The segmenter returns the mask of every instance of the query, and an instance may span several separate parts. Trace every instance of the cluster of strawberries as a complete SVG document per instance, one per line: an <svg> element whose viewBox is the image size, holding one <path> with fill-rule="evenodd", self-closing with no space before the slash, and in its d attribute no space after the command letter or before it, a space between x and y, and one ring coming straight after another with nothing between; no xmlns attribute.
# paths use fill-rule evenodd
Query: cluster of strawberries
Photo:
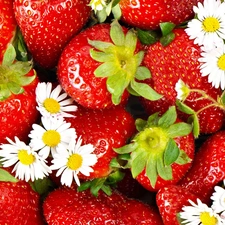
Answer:
<svg viewBox="0 0 225 225"><path fill-rule="evenodd" d="M203 224L220 225L225 223L225 85L225 2L221 0L73 0L44 1L27 0L0 0L0 184L0 224L22 225L91 224L95 225L116 224L122 225L137 224L160 225Z"/></svg>

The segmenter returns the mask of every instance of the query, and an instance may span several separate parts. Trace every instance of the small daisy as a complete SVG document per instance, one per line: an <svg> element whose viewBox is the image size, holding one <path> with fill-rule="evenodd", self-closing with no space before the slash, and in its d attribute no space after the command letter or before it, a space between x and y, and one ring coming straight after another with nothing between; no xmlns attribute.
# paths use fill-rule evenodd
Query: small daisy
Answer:
<svg viewBox="0 0 225 225"><path fill-rule="evenodd" d="M215 190L211 197L211 198L213 201L212 206L211 206L213 210L217 213L225 212L225 189L219 186L215 186L214 190Z"/></svg>
<svg viewBox="0 0 225 225"><path fill-rule="evenodd" d="M70 127L71 125L72 124L66 122L62 119L51 118L53 119L49 120L47 117L42 117L41 119L42 125L34 124L33 125L33 130L30 132L29 137L31 138L30 142L30 146L36 151L40 150L38 154L45 158L49 156L51 150L52 157L56 152L65 150L68 148L69 143L71 139L76 138L76 133L75 129Z"/></svg>
<svg viewBox="0 0 225 225"><path fill-rule="evenodd" d="M186 33L190 36L190 39L194 39L194 43L200 45L216 45L222 43L225 38L225 2L221 3L221 1L219 0L205 0L203 4L199 2L198 7L196 6L193 7L193 10L196 14L197 18L192 19L188 24L186 29Z"/></svg>
<svg viewBox="0 0 225 225"><path fill-rule="evenodd" d="M51 171L49 167L46 164L45 160L42 158L34 151L27 145L23 142L22 142L16 137L15 136L15 141L14 143L11 139L7 138L8 143L10 144L4 144L0 145L0 154L2 163L4 167L9 167L15 165L12 172L16 172L15 177L21 180L29 181L29 180L33 181L36 179L42 179L48 175Z"/></svg>
<svg viewBox="0 0 225 225"><path fill-rule="evenodd" d="M177 93L177 99L182 100L182 101L186 99L190 92L190 90L188 86L180 79L179 79L175 86L175 89Z"/></svg>
<svg viewBox="0 0 225 225"><path fill-rule="evenodd" d="M202 76L208 76L208 82L213 84L211 85L218 89L220 87L223 91L225 88L225 44L224 44L217 47L212 48L214 49L208 50L202 46L202 49L201 58L199 58L199 62L201 63L200 69Z"/></svg>
<svg viewBox="0 0 225 225"><path fill-rule="evenodd" d="M91 0L89 4L90 7L91 5L92 10L94 10L95 14L97 11L101 11L105 6L106 8L106 1L104 0Z"/></svg>
<svg viewBox="0 0 225 225"><path fill-rule="evenodd" d="M212 208L209 208L206 204L202 203L198 198L197 200L197 204L196 204L190 200L189 201L191 205L192 206L185 206L181 209L183 210L180 214L181 219L183 219L182 224L195 225L221 225L223 224L222 220L219 215L214 212Z"/></svg>
<svg viewBox="0 0 225 225"><path fill-rule="evenodd" d="M53 170L58 170L56 174L56 176L60 176L61 174L61 181L62 185L72 186L71 185L73 180L73 178L79 187L80 184L80 180L79 182L78 174L80 173L86 176L90 176L90 172L93 172L93 170L90 166L94 166L97 161L97 156L93 153L94 149L93 145L89 144L85 145L81 145L83 140L79 137L77 141L77 143L75 139L71 140L70 144L68 148L68 151L63 153L62 152L54 155L54 159L52 160L52 164L54 164L49 167Z"/></svg>
<svg viewBox="0 0 225 225"><path fill-rule="evenodd" d="M37 108L42 115L46 117L73 117L73 115L67 112L73 112L77 110L77 106L73 105L73 101L74 102L72 98L68 98L68 96L66 93L62 93L62 89L61 85L59 85L54 89L52 91L52 83L49 82L47 83L42 82L37 85L36 92L36 100L38 105Z"/></svg>

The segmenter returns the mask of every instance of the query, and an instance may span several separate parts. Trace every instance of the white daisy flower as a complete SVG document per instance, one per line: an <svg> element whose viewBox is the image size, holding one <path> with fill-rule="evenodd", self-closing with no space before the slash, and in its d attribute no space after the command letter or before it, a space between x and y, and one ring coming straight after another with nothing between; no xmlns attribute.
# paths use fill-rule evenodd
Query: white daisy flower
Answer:
<svg viewBox="0 0 225 225"><path fill-rule="evenodd" d="M181 209L183 210L180 214L181 219L183 219L182 224L195 225L204 225L208 224L213 225L222 225L223 223L223 222L219 215L214 212L212 208L208 207L207 205L203 203L198 199L197 200L197 204L190 200L189 201L191 205L192 206L185 206Z"/></svg>
<svg viewBox="0 0 225 225"><path fill-rule="evenodd" d="M189 87L180 79L179 79L175 86L175 89L177 93L177 99L181 100L185 100L189 94L190 92Z"/></svg>
<svg viewBox="0 0 225 225"><path fill-rule="evenodd" d="M225 189L219 186L215 186L214 189L215 190L211 197L212 201L213 200L211 208L217 213L220 213L225 211Z"/></svg>
<svg viewBox="0 0 225 225"><path fill-rule="evenodd" d="M61 181L62 185L72 186L71 185L73 180L73 178L79 187L80 184L80 180L79 182L78 174L80 173L86 176L90 176L90 172L93 172L93 170L90 166L94 166L97 161L97 157L94 153L93 155L94 147L94 146L90 144L82 145L82 140L80 136L77 141L75 139L71 140L69 147L67 152L62 152L54 155L54 157L52 161L52 165L49 167L53 170L58 170L56 174L56 176L60 176L61 174Z"/></svg>
<svg viewBox="0 0 225 225"><path fill-rule="evenodd" d="M194 43L200 45L209 45L207 46L216 45L222 43L225 38L225 2L221 3L221 1L219 0L205 0L203 4L199 2L198 7L196 6L193 7L193 11L194 11L197 17L188 22L187 29L186 27L186 32L190 37L190 39L194 39Z"/></svg>
<svg viewBox="0 0 225 225"><path fill-rule="evenodd" d="M36 100L38 105L37 108L42 115L46 117L73 117L73 115L67 112L73 112L77 110L77 106L73 105L74 102L72 98L68 98L68 95L64 92L63 91L61 85L59 85L54 89L52 91L52 83L50 82L47 83L43 82L42 83L38 83L36 90Z"/></svg>
<svg viewBox="0 0 225 225"><path fill-rule="evenodd" d="M91 0L89 4L90 7L91 5L92 10L94 10L95 14L97 11L101 11L105 6L106 8L106 1L104 0Z"/></svg>
<svg viewBox="0 0 225 225"><path fill-rule="evenodd" d="M15 172L15 177L21 180L29 181L29 180L33 181L36 179L42 179L48 175L51 171L49 167L47 165L45 160L39 156L36 152L23 142L22 142L16 137L15 136L15 141L14 143L11 139L7 138L8 143L10 144L4 144L0 145L0 155L3 166L4 167L9 167L14 165L13 171L11 172Z"/></svg>
<svg viewBox="0 0 225 225"><path fill-rule="evenodd" d="M211 85L218 89L220 87L223 91L225 88L225 44L224 44L217 47L212 48L214 49L209 50L203 47L202 46L201 58L199 58L199 62L201 63L200 70L202 76L208 76L208 82L213 84Z"/></svg>
<svg viewBox="0 0 225 225"><path fill-rule="evenodd" d="M65 151L68 147L69 143L72 139L76 138L76 133L75 129L70 127L71 125L72 124L68 123L62 119L51 118L53 119L49 120L47 117L42 117L41 119L42 125L34 124L33 124L32 128L34 129L30 132L29 137L31 138L30 143L31 148L32 148L37 151L40 150L38 154L45 158L49 156L51 150L51 152L52 156L59 151Z"/></svg>

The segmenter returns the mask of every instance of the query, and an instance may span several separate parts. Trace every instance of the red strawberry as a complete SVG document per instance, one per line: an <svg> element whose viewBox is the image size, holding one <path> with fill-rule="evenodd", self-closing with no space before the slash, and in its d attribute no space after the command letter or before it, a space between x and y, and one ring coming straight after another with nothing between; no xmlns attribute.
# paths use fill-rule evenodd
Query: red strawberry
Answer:
<svg viewBox="0 0 225 225"><path fill-rule="evenodd" d="M109 164L112 159L118 155L113 150L113 148L117 148L122 146L126 144L130 137L134 134L135 130L134 120L130 113L129 113L122 107L118 106L109 109L99 110L93 110L80 107L78 109L74 114L76 116L73 118L66 118L67 122L71 123L71 127L75 128L77 133L78 138L80 135L82 139L82 144L92 144L95 148L93 153L97 155L98 160L96 164L93 166L94 172L90 173L90 177L82 176L82 178L89 179L103 177L107 176L111 171Z"/></svg>
<svg viewBox="0 0 225 225"><path fill-rule="evenodd" d="M30 184L24 181L19 181L16 179L5 170L0 167L0 174L2 179L7 177L8 181L0 181L0 224L21 225L44 225L44 222L41 211L41 203L39 194L34 191L31 187Z"/></svg>
<svg viewBox="0 0 225 225"><path fill-rule="evenodd" d="M0 79L0 122L1 126L0 135L0 143L6 143L6 137L12 139L16 136L22 141L27 141L29 132L32 128L32 124L36 122L39 117L39 114L36 108L36 98L35 91L38 81L36 74L32 66L31 62L25 62L15 61L15 55L16 57L15 49L10 45L7 50L4 56L4 59L0 67L1 74Z"/></svg>
<svg viewBox="0 0 225 225"><path fill-rule="evenodd" d="M150 116L147 121L140 119L136 119L136 127L139 132L134 136L129 144L115 150L119 154L130 153L130 158L128 161L128 165L131 169L132 174L147 190L156 191L166 185L177 183L185 174L190 167L194 154L194 137L191 131L192 129L190 125L180 121L177 117L175 107L172 107L160 118L157 113Z"/></svg>
<svg viewBox="0 0 225 225"><path fill-rule="evenodd" d="M1 0L0 3L0 34L1 32L0 39L0 62L2 61L4 53L5 52L7 48L9 43L12 43L14 37L16 32L17 24L14 16L13 5L13 0Z"/></svg>
<svg viewBox="0 0 225 225"><path fill-rule="evenodd" d="M101 199L97 198L91 194L87 191L79 192L71 188L66 188L62 187L50 193L44 201L43 208L43 213L48 225L61 224L92 224L99 225L110 224L114 225L115 223L116 217L115 213L112 208L102 202Z"/></svg>
<svg viewBox="0 0 225 225"><path fill-rule="evenodd" d="M140 51L140 44L137 39L136 34L132 31L127 31L126 27L121 27L116 20L111 24L96 24L86 29L74 37L64 50L60 58L57 72L59 80L64 90L82 106L95 109L98 108L108 108L121 103L126 103L128 98L128 94L127 90L132 93L136 92L141 95L147 94L149 99L159 98L160 96L153 91L150 91L148 86L143 87L142 84L135 82L135 78L140 79L144 79L151 76L148 70L140 65L144 52Z"/></svg>
<svg viewBox="0 0 225 225"><path fill-rule="evenodd" d="M77 224L78 222L81 224L89 224L103 225L107 224L130 225L144 224L153 225L159 225L163 224L159 215L158 211L154 208L146 205L139 201L127 198L120 194L113 192L111 196L108 196L101 192L100 192L98 197L94 197L89 191L78 192L74 189L62 187L50 193L45 200L43 206L44 215L46 220L49 225L54 224Z"/></svg>
<svg viewBox="0 0 225 225"><path fill-rule="evenodd" d="M199 196L200 200L204 202L209 202L211 196L214 190L214 186L216 185L225 178L225 157L224 159L225 151L225 131L221 130L213 134L205 140L197 152L191 168L185 176L178 184L187 189L191 192Z"/></svg>
<svg viewBox="0 0 225 225"><path fill-rule="evenodd" d="M191 88L203 90L207 94L216 100L221 94L221 90L215 88L208 82L207 77L202 77L200 71L200 64L198 60L200 57L200 47L194 44L192 39L190 40L184 29L174 29L175 38L168 46L164 46L159 42L146 47L146 52L143 63L150 70L152 75L152 79L146 79L145 83L149 84L155 90L163 96L159 101L149 101L143 98L142 99L143 105L148 113L151 114L157 112L164 113L168 108L170 106L175 104L177 93L175 89L175 86L179 79L180 79ZM196 112L202 110L198 115L200 126L200 133L212 133L220 129L223 123L224 113L221 109L214 107L210 107L203 110L202 109L212 103L211 100L204 98L199 100L200 94L192 92L184 102L187 105ZM183 120L186 120L187 116L186 114L181 114Z"/></svg>
<svg viewBox="0 0 225 225"><path fill-rule="evenodd" d="M24 37L26 43L35 61L43 67L48 68L53 68L57 65L58 59L63 49L72 36L80 31L88 21L90 15L91 9L87 4L89 3L89 0L71 0L49 1L45 1L25 0L21 1L17 0L14 3L15 17Z"/></svg>
<svg viewBox="0 0 225 225"><path fill-rule="evenodd" d="M163 220L164 225L172 225L170 224L176 225L180 225L178 218L178 213L182 212L182 207L190 205L189 201L187 200L193 200L191 201L196 202L197 198L197 196L187 190L182 188L182 187L174 185L169 185L162 188L157 192L156 197L157 206L158 206L160 214Z"/></svg>
<svg viewBox="0 0 225 225"><path fill-rule="evenodd" d="M133 1L127 0L121 0L119 3L122 13L122 20L131 26L141 28L146 30L155 29L159 28L159 24L163 22L171 22L177 25L193 17L194 15L193 11L193 7L199 2L203 2L203 0L199 1L200 0L170 0L165 2L164 0L137 0Z"/></svg>

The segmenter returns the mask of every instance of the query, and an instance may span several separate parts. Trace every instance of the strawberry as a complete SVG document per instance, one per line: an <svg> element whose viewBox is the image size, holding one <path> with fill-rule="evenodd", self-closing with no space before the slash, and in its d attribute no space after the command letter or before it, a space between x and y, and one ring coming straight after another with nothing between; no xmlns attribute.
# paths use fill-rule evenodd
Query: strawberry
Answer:
<svg viewBox="0 0 225 225"><path fill-rule="evenodd" d="M121 27L116 19L111 25L106 23L96 24L86 29L74 37L66 47L61 55L58 66L57 74L60 83L66 92L77 102L82 106L94 109L109 108L115 105L126 103L129 95L128 91L132 93L137 93L150 99L158 99L160 96L147 86L139 83L135 81L135 78L140 80L145 79L151 75L145 67L140 66L144 52L140 50L140 43L137 39L136 34L131 30L127 31L126 27Z"/></svg>
<svg viewBox="0 0 225 225"><path fill-rule="evenodd" d="M39 194L32 189L29 183L24 181L20 181L15 178L8 172L4 169L0 167L0 175L1 179L0 184L0 224L21 225L44 225L44 223L41 211L41 203Z"/></svg>
<svg viewBox="0 0 225 225"><path fill-rule="evenodd" d="M141 101L146 111L150 114L157 112L163 113L167 110L169 106L176 104L176 99L177 93L175 89L175 86L179 79L180 79L191 88L198 89L204 91L207 95L216 100L221 94L221 90L214 87L208 82L207 77L203 77L200 72L200 63L198 60L200 57L200 47L193 42L182 28L178 28L173 30L175 37L173 41L165 47L159 41L152 45L148 45L146 48L146 53L142 63L151 71L152 76L151 79L146 79L144 82L151 86L155 90L164 96L156 101L149 101L143 98L142 97ZM191 92L190 94L184 102L186 105L196 112L199 111L198 116L200 127L200 133L204 134L216 132L222 127L224 115L223 110L218 107L208 107L212 102L211 100L201 96L199 93ZM179 113L180 118L186 121L187 119L187 114L183 113Z"/></svg>
<svg viewBox="0 0 225 225"><path fill-rule="evenodd" d="M164 0L143 0L135 1L125 0L121 0L119 3L122 12L122 16L121 20L130 25L136 27L147 30L155 29L159 28L160 23L167 22L171 22L177 25L193 17L194 15L193 11L193 7L199 2L203 2L203 0L199 1L200 0L170 0L165 2Z"/></svg>
<svg viewBox="0 0 225 225"><path fill-rule="evenodd" d="M172 225L170 224L176 225L180 225L178 215L179 217L179 212L181 212L183 206L187 206L190 205L189 201L187 200L191 200L194 202L198 201L197 200L197 196L185 189L177 185L169 185L162 188L157 192L156 197L156 202L161 216L163 221L164 225Z"/></svg>
<svg viewBox="0 0 225 225"><path fill-rule="evenodd" d="M153 191L157 191L165 185L177 183L185 174L190 167L194 156L195 145L194 141L194 137L191 131L192 130L191 125L183 122L177 118L176 110L174 106L161 116L160 118L157 112L150 116L147 120L139 119L136 120L136 127L138 132L132 139L130 143L118 149L113 149L120 154L130 153L130 158L128 161L127 165L131 170L133 177L148 190Z"/></svg>
<svg viewBox="0 0 225 225"><path fill-rule="evenodd" d="M98 159L97 163L93 166L94 172L91 172L89 177L81 176L82 178L87 179L91 179L95 178L104 177L108 175L112 170L110 166L110 161L118 155L113 150L113 148L117 148L122 146L126 144L130 137L135 133L135 129L134 120L130 113L128 113L122 106L118 106L113 108L101 110L95 110L87 109L82 107L78 107L78 110L74 113L75 117L71 118L64 118L67 122L71 123L71 127L75 128L78 137L81 136L82 140L82 144L92 144L95 149L92 154L96 154Z"/></svg>
<svg viewBox="0 0 225 225"><path fill-rule="evenodd" d="M225 131L221 130L209 136L202 144L196 154L191 168L185 176L179 183L182 187L187 189L198 196L202 202L208 203L212 194L214 190L214 186L216 185L225 178L225 160L224 156L225 152Z"/></svg>
<svg viewBox="0 0 225 225"><path fill-rule="evenodd" d="M71 188L61 187L50 193L44 201L43 206L43 213L46 221L48 225L59 224L89 224L87 223L99 225L108 224L115 224L116 216L115 212L109 206L105 204L98 198L92 195L88 191L78 192Z"/></svg>
<svg viewBox="0 0 225 225"><path fill-rule="evenodd" d="M46 220L49 225L54 224L78 224L78 222L81 224L94 224L98 225L109 224L127 225L131 224L134 225L139 224L158 225L163 224L156 208L151 207L140 202L139 201L127 198L117 192L113 192L109 197L102 192L99 193L98 197L93 196L89 191L85 191L79 192L71 188L61 187L50 193L44 201L43 208L44 215Z"/></svg>
<svg viewBox="0 0 225 225"><path fill-rule="evenodd" d="M14 16L13 5L13 0L1 0L0 3L0 34L1 32L0 39L0 62L2 61L4 53L5 52L7 48L9 43L12 43L14 37L16 32L17 24Z"/></svg>
<svg viewBox="0 0 225 225"><path fill-rule="evenodd" d="M14 1L14 6L15 16L18 24L21 30L26 44L34 59L41 67L48 68L53 68L57 65L58 59L63 49L69 40L84 27L88 20L90 15L91 9L87 4L89 3L89 0L71 0L49 1L40 2L33 0L25 0L21 1L19 0Z"/></svg>
<svg viewBox="0 0 225 225"><path fill-rule="evenodd" d="M32 66L31 62L23 62L15 60L16 54L14 47L11 45L9 45L3 59L0 69L1 76L0 77L0 122L1 126L0 137L0 143L6 143L6 137L12 139L16 136L22 141L28 141L28 135L32 127L32 124L36 122L39 117L39 113L36 108L36 99L35 90L38 82L38 78Z"/></svg>

